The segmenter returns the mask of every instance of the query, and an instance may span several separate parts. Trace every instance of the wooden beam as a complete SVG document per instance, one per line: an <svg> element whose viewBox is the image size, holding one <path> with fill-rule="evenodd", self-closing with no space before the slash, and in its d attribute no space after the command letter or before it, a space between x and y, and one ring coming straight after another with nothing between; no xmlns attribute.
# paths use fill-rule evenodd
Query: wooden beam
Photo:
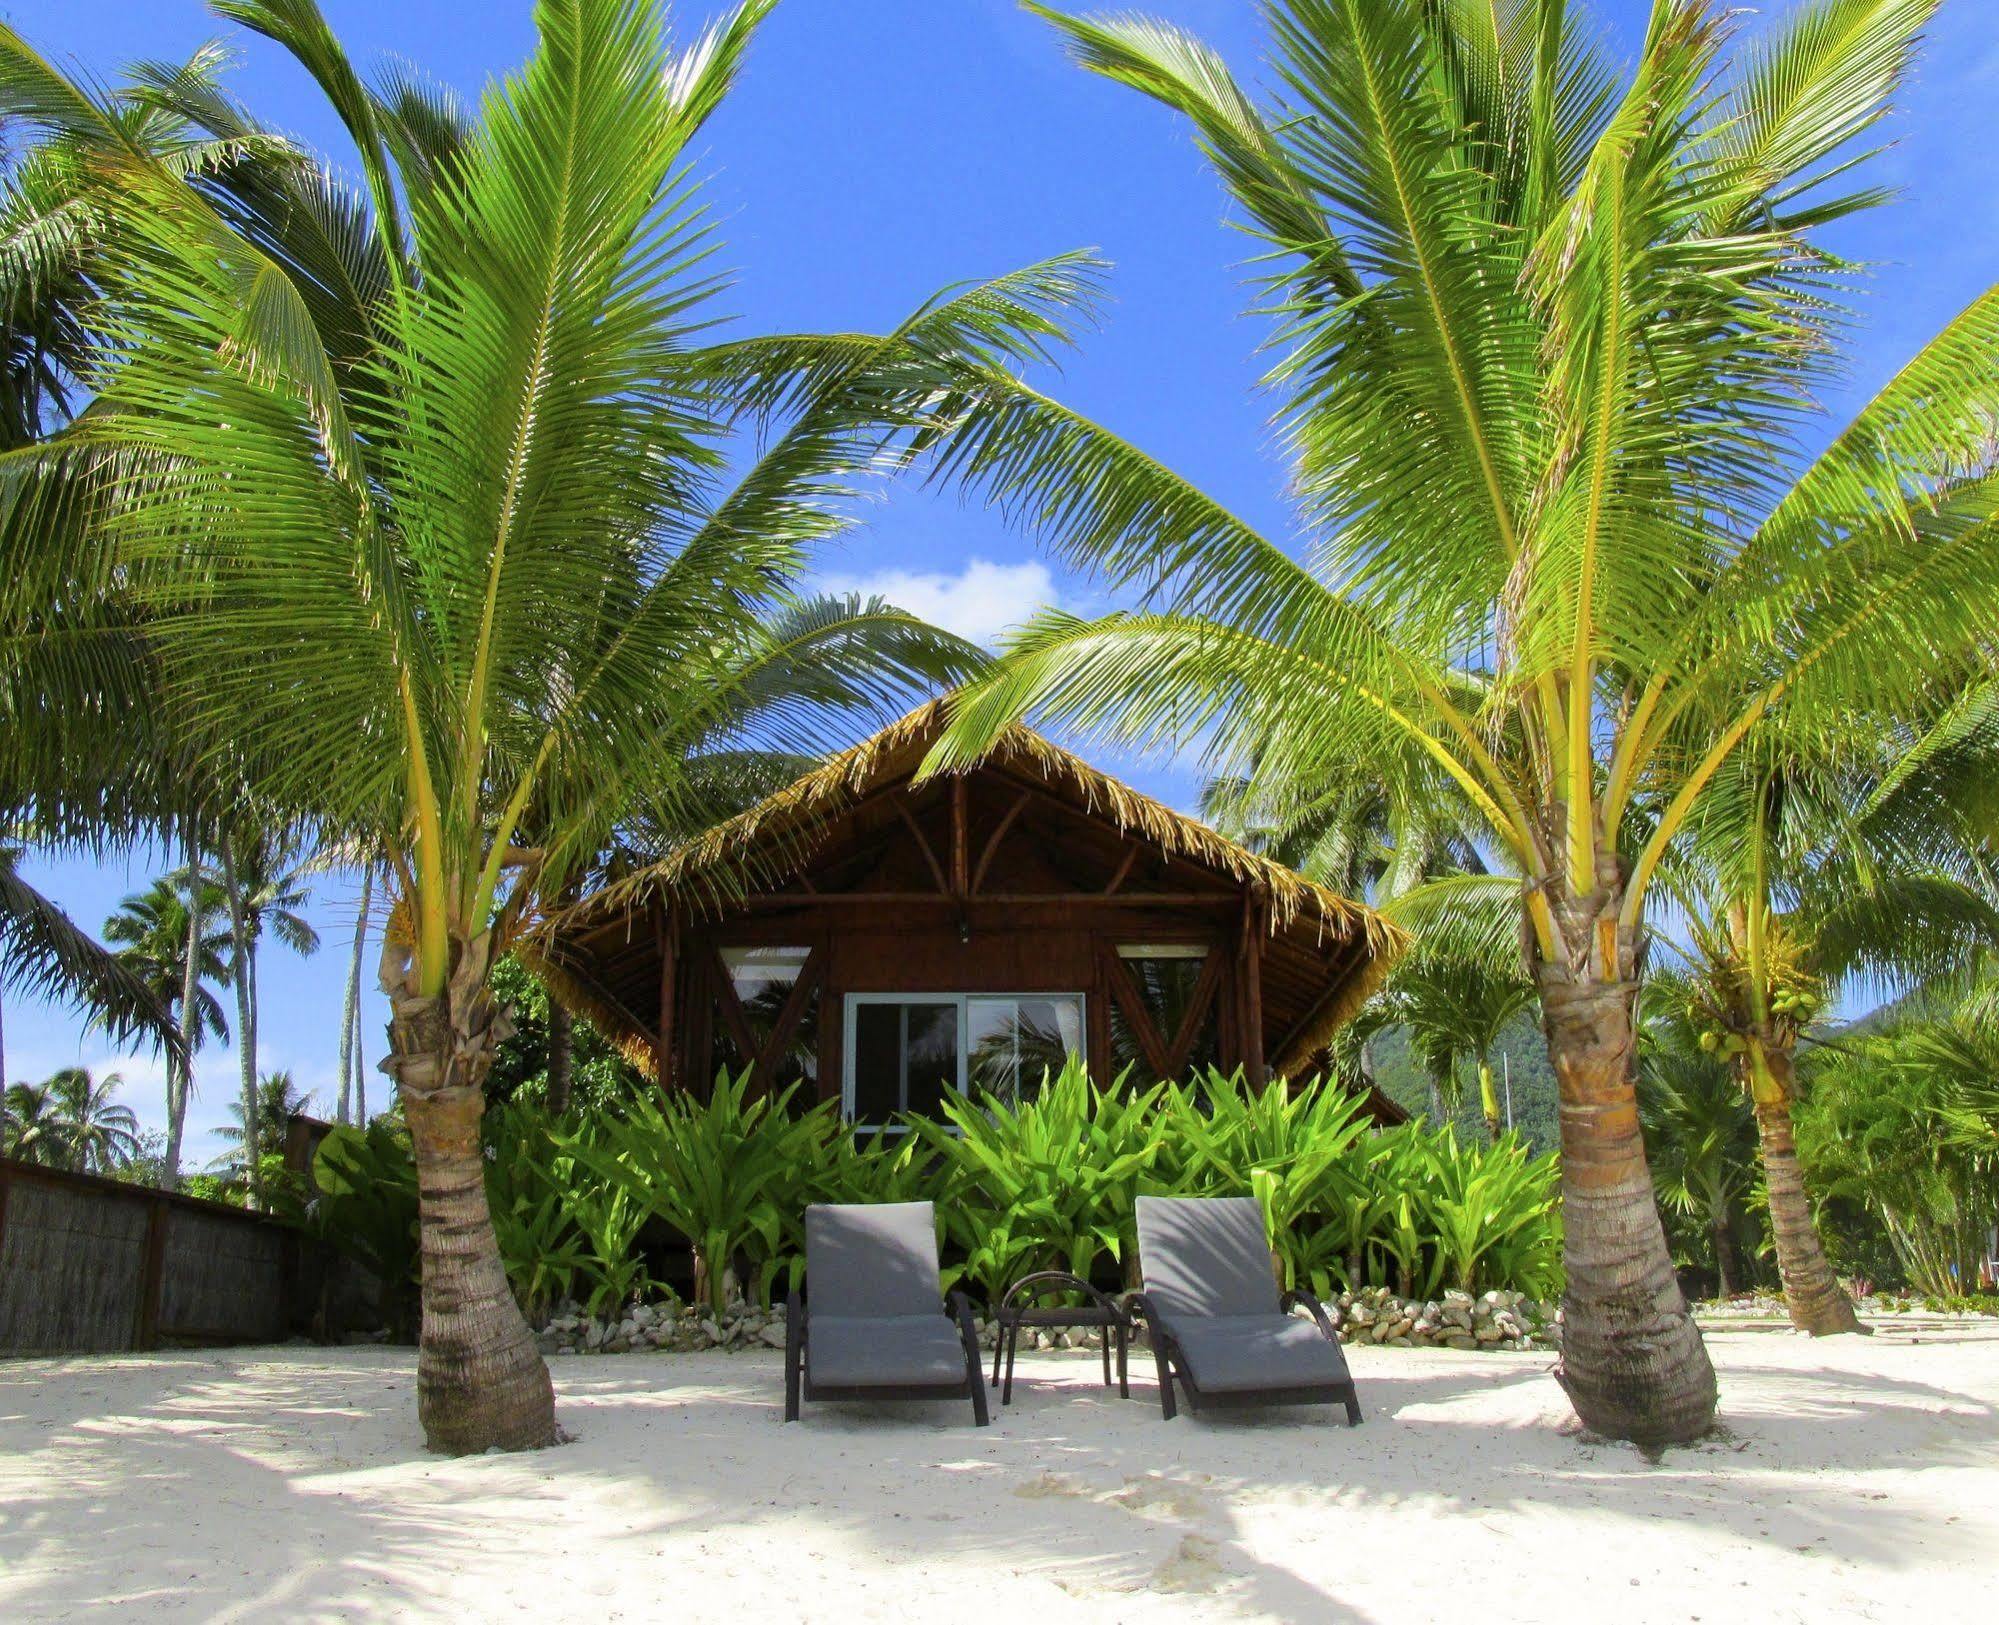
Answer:
<svg viewBox="0 0 1999 1625"><path fill-rule="evenodd" d="M1009 807L986 840L971 878L969 893L976 894L983 883L1001 842L1033 798L1024 790Z"/></svg>
<svg viewBox="0 0 1999 1625"><path fill-rule="evenodd" d="M946 874L931 845L904 801L899 800L894 804L896 813L912 834L936 882L938 893L947 895L952 892Z"/></svg>
<svg viewBox="0 0 1999 1625"><path fill-rule="evenodd" d="M1186 1070L1192 1047L1200 1025L1215 997L1221 978L1225 951L1218 946L1210 949L1203 962L1194 987L1171 1042L1169 1054L1170 1065L1168 1076L1177 1078Z"/></svg>
<svg viewBox="0 0 1999 1625"><path fill-rule="evenodd" d="M1245 895L1245 917L1249 930L1249 939L1243 963L1245 982L1245 1032L1243 1036L1244 1066L1246 1079L1252 1087L1261 1087L1266 1080L1266 1059L1263 1037L1262 978L1263 952L1267 935L1261 903L1252 894Z"/></svg>
<svg viewBox="0 0 1999 1625"><path fill-rule="evenodd" d="M715 979L717 1005L722 1015L724 1026L745 1065L753 1065L758 1052L734 988L733 978L718 949L711 953L711 974Z"/></svg>
<svg viewBox="0 0 1999 1625"><path fill-rule="evenodd" d="M1139 1045L1147 1066L1153 1069L1159 1082L1172 1079L1173 1070L1141 993L1113 946L1104 945L1101 950L1103 973L1111 992L1124 1011L1127 1023Z"/></svg>
<svg viewBox="0 0 1999 1625"><path fill-rule="evenodd" d="M770 1034L754 1063L766 1081L772 1077L783 1051L803 1016L807 1003L822 979L825 956L816 944L810 950L774 1022Z"/></svg>
<svg viewBox="0 0 1999 1625"><path fill-rule="evenodd" d="M1128 844L1119 865L1101 895L1107 897L1115 895L1128 876L1136 861L1139 851L1137 844Z"/></svg>

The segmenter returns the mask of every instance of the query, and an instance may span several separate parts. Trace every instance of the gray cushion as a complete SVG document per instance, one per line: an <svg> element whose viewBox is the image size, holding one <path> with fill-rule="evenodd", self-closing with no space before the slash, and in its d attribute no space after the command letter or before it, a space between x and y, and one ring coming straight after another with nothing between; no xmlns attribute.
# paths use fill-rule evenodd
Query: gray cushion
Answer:
<svg viewBox="0 0 1999 1625"><path fill-rule="evenodd" d="M816 1326L819 1315L857 1316L920 1315L938 1319L942 1298L933 1205L928 1201L892 1204L814 1205L806 1207L806 1280Z"/></svg>
<svg viewBox="0 0 1999 1625"><path fill-rule="evenodd" d="M967 1373L965 1350L957 1324L935 1309L921 1316L829 1316L818 1313L809 1315L806 1355L810 1382L823 1387L953 1386L965 1381Z"/></svg>
<svg viewBox="0 0 1999 1625"><path fill-rule="evenodd" d="M1135 1203L1144 1291L1161 1313L1174 1318L1277 1314L1279 1296L1261 1210L1254 1198L1179 1198L1139 1197Z"/></svg>
<svg viewBox="0 0 1999 1625"><path fill-rule="evenodd" d="M1207 1393L1252 1392L1349 1382L1350 1378L1341 1348L1325 1338L1314 1322L1272 1314L1189 1320L1169 1318L1169 1326L1179 1344L1183 1361L1198 1388Z"/></svg>

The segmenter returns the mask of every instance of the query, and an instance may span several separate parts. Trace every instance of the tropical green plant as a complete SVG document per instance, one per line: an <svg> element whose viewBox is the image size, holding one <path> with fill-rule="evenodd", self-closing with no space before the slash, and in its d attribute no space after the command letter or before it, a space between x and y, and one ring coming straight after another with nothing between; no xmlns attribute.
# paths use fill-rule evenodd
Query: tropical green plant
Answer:
<svg viewBox="0 0 1999 1625"><path fill-rule="evenodd" d="M766 1295L783 1242L785 1210L799 1204L800 1175L815 1163L812 1144L827 1132L834 1108L825 1102L794 1118L787 1110L794 1088L775 1096L751 1095L752 1073L747 1067L733 1079L722 1072L704 1101L684 1091L636 1098L622 1117L601 1117L590 1130L574 1130L550 1136L594 1178L597 1190L627 1196L637 1217L656 1216L675 1228L694 1250L694 1298L718 1313L728 1305L738 1257L747 1263L750 1279ZM601 1216L608 1226L616 1218L607 1209Z"/></svg>
<svg viewBox="0 0 1999 1625"><path fill-rule="evenodd" d="M577 1189L574 1160L551 1140L556 1126L547 1115L531 1107L507 1103L490 1107L483 1121L486 1192L499 1250L514 1295L531 1323L542 1318L555 1303L569 1296L587 1264L581 1234L570 1207L570 1194Z"/></svg>
<svg viewBox="0 0 1999 1625"><path fill-rule="evenodd" d="M1655 1443L1698 1437L1715 1413L1714 1371L1673 1277L1634 1107L1633 1018L1654 876L1736 750L1773 719L1792 729L1896 712L1912 674L1986 645L1999 562L1993 463L1999 288L1983 294L1813 458L1803 408L1839 351L1845 266L1820 242L1826 224L1880 199L1845 162L1886 110L1937 0L1806 0L1729 58L1736 17L1716 0L1655 0L1638 59L1621 81L1568 0L1485 7L1402 0L1267 0L1278 91L1260 107L1211 49L1168 23L1046 14L1085 66L1182 112L1264 248L1256 267L1280 329L1275 370L1307 552L1302 562L1139 453L1079 428L1045 456L961 434L953 455L1071 563L1138 594L1145 608L1090 620L1048 611L1013 640L1000 670L965 695L931 768L972 760L1022 713L1135 748L1200 742L1213 771L1304 785L1413 761L1467 799L1520 879L1518 900L1562 1103L1567 1303L1559 1378L1594 1432Z"/></svg>
<svg viewBox="0 0 1999 1625"><path fill-rule="evenodd" d="M569 1110L619 1112L635 1093L653 1087L586 1018L572 1018L568 1039L567 1105L558 1102L556 1085L558 1026L555 1013L564 1008L517 958L510 956L494 967L494 998L508 1010L513 1031L499 1045L486 1084L489 1108L503 1101L535 1105L551 1117L560 1118Z"/></svg>
<svg viewBox="0 0 1999 1625"><path fill-rule="evenodd" d="M325 95L356 147L360 194L299 154L261 204L166 162L129 137L123 100L68 81L10 30L0 31L0 112L88 151L97 205L116 218L97 303L106 334L87 368L98 407L0 471L24 495L0 524L0 561L58 604L68 583L114 581L137 615L187 750L219 753L259 806L379 858L392 920L380 973L392 1007L388 1059L423 1174L426 1312L417 1402L432 1445L462 1451L547 1444L557 1434L547 1372L512 1299L473 1168L484 1080L501 1033L489 970L629 824L665 823L701 800L689 753L729 735L758 671L802 652L767 645L772 611L794 599L814 547L849 523L843 495L934 447L962 410L955 377L1008 376L1063 336L1059 318L1089 301L1095 268L1073 257L931 301L891 334L707 342L717 281L687 164L691 141L723 98L772 0L748 0L682 50L669 44L659 0L540 0L535 56L485 96L475 118L409 70L365 85L312 0L224 0L224 14L285 48ZM814 751L970 663L968 647L880 604L849 600L811 625L813 681L763 719L784 749ZM146 101L197 132L248 127L208 74L147 74ZM89 650L64 644L74 678Z"/></svg>
<svg viewBox="0 0 1999 1625"><path fill-rule="evenodd" d="M1462 1147L1448 1127L1428 1143L1429 1176L1419 1187L1424 1191L1424 1226L1435 1248L1444 1286L1473 1293L1488 1285L1510 1284L1537 1297L1545 1297L1560 1278L1560 1235L1556 1180L1547 1160L1533 1158L1518 1140L1508 1135L1487 1148Z"/></svg>
<svg viewBox="0 0 1999 1625"><path fill-rule="evenodd" d="M1011 1282L1035 1269L1061 1269L1087 1280L1100 1255L1121 1262L1130 1256L1135 1239L1132 1199L1145 1188L1161 1131L1155 1108L1159 1087L1129 1096L1117 1083L1105 1090L1093 1084L1081 1064L1072 1062L1017 1104L986 1093L974 1098L947 1091L939 1118L906 1117L907 1130L936 1164L941 1221L952 1252L963 1259L961 1273L994 1306Z"/></svg>
<svg viewBox="0 0 1999 1625"><path fill-rule="evenodd" d="M289 842L262 828L244 832L225 824L218 837L219 877L227 907L231 948L231 982L236 992L238 1053L241 1089L237 1120L245 1137L243 1162L253 1205L263 1205L262 1154L283 1142L265 1138L266 1121L257 1108L259 1093L257 1065L260 1009L257 976L257 949L267 928L297 955L308 956L318 951L319 937L301 911L311 898Z"/></svg>
<svg viewBox="0 0 1999 1625"><path fill-rule="evenodd" d="M1459 1107L1468 1066L1476 1082L1479 1106L1490 1140L1497 1144L1502 1132L1502 1111L1491 1059L1505 1029L1535 1001L1535 988L1519 966L1517 953L1477 957L1420 949L1396 967L1387 985L1356 1019L1349 1043L1363 1043L1375 1033L1388 1028L1403 1028L1430 1082L1432 1117L1441 1125Z"/></svg>
<svg viewBox="0 0 1999 1625"><path fill-rule="evenodd" d="M1683 1023L1676 1042L1649 1042L1641 1055L1638 1100L1655 1188L1670 1231L1687 1230L1691 1261L1712 1266L1718 1294L1724 1298L1751 1284L1746 1260L1755 1250L1748 1240L1748 1211L1756 1193L1756 1126L1748 1097L1721 1060L1686 1041ZM1648 1001L1657 995L1657 988L1648 988Z"/></svg>
<svg viewBox="0 0 1999 1625"><path fill-rule="evenodd" d="M212 1131L228 1148L210 1164L242 1180L247 1188L255 1189L245 1170L246 1142L258 1148L255 1154L262 1158L281 1153L293 1117L304 1114L312 1102L312 1096L299 1090L292 1072L282 1069L262 1075L256 1097L254 1133L245 1135L243 1102L231 1103L230 1114L233 1121Z"/></svg>
<svg viewBox="0 0 1999 1625"><path fill-rule="evenodd" d="M1999 1204L1999 1036L1988 1023L1959 1016L1919 1016L1824 1046L1810 1057L1797 1113L1799 1152L1815 1183L1829 1195L1848 1194L1866 1203L1883 1221L1910 1284L1921 1293L1943 1296L1965 1293L1977 1280L1987 1234Z"/></svg>
<svg viewBox="0 0 1999 1625"><path fill-rule="evenodd" d="M385 1118L361 1128L335 1126L321 1141L313 1158L313 1182L317 1193L306 1207L305 1220L311 1231L367 1268L379 1283L379 1308L384 1323L398 1339L408 1341L414 1334L415 1294L419 1276L418 1176L407 1135Z"/></svg>
<svg viewBox="0 0 1999 1625"><path fill-rule="evenodd" d="M48 1085L20 1082L9 1086L0 1097L0 1153L24 1162L47 1166L60 1165L65 1153L56 1119L54 1099Z"/></svg>

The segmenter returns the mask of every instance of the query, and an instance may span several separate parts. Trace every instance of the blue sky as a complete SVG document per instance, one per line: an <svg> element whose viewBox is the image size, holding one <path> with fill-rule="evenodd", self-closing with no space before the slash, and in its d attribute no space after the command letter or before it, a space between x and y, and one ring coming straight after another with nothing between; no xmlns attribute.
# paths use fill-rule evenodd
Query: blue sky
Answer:
<svg viewBox="0 0 1999 1625"><path fill-rule="evenodd" d="M1224 229L1224 203L1182 128L1148 101L1068 66L1048 28L1005 0L785 0L761 32L741 85L706 132L708 195L736 278L731 304L745 331L886 326L944 283L992 274L1069 248L1094 247L1116 264L1104 323L1066 363L1057 392L1178 468L1275 537L1293 534L1256 377L1260 327L1242 316L1245 239ZM1999 265L1999 190L1991 186L1990 113L1999 96L1999 8L1989 0L1947 0L1877 173L1904 193L1900 203L1844 226L1835 246L1874 267L1848 381L1827 396L1828 421L1841 419L1918 344L1992 280ZM883 589L911 608L983 636L1050 598L1077 605L1087 599L988 514L908 489L893 494L823 568L835 583ZM234 31L191 0L0 0L0 12L41 48L106 76L132 57L178 58L218 36L241 42L236 90L270 121L344 164L347 148L309 83L272 48ZM334 27L364 67L395 53L470 96L531 49L530 0L321 0ZM311 912L328 945L309 962L269 950L261 1064L288 1067L327 1104L353 905L351 886L324 884ZM123 1071L129 1101L150 1124L162 1118L158 1063L117 1057L64 1011L21 1005L6 1010L7 1075L32 1078L76 1061ZM29 874L91 928L159 868L154 853L106 864L32 863ZM1197 30L1251 77L1263 35L1251 0L1131 0L1133 6ZM200 1058L189 1156L206 1161L236 1085L234 1055L212 1050ZM1634 48L1648 7L1640 0L1598 0L1593 8L1619 55ZM1184 805L1195 781L1190 771L1152 762L1131 769L1140 785ZM371 988L363 1026L371 1063L380 1056L385 1009ZM689 0L678 9L689 30L715 7Z"/></svg>

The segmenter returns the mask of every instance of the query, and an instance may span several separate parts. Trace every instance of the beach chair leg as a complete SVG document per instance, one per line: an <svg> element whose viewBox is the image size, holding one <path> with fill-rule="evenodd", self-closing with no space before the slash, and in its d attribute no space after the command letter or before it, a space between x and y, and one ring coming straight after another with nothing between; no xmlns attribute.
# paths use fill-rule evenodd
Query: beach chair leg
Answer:
<svg viewBox="0 0 1999 1625"><path fill-rule="evenodd" d="M1362 1413L1358 1402L1356 1393L1350 1389L1345 1398L1344 1403L1349 1427L1361 1425L1362 1420Z"/></svg>

